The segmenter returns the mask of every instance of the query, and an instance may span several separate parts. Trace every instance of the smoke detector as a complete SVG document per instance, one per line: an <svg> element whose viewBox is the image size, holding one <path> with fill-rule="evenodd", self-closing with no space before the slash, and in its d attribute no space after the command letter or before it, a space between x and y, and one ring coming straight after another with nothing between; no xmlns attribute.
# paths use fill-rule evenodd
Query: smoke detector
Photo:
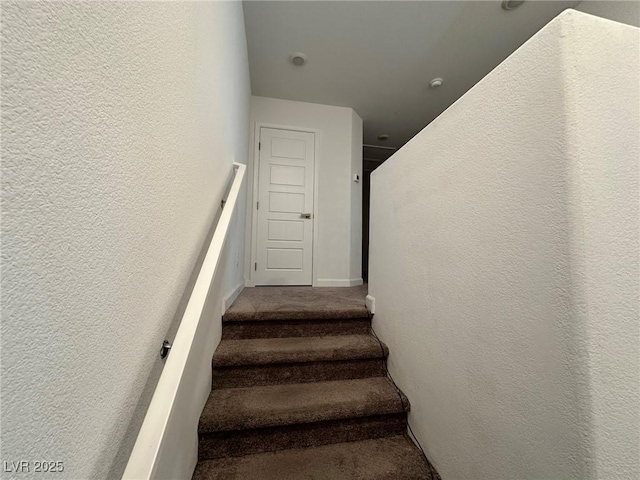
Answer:
<svg viewBox="0 0 640 480"><path fill-rule="evenodd" d="M443 83L443 79L439 77L431 80L429 84L431 88L435 89L440 87Z"/></svg>
<svg viewBox="0 0 640 480"><path fill-rule="evenodd" d="M290 61L293 65L298 66L302 66L306 63L307 59L306 55L300 52L295 52L297 53L293 53L290 57Z"/></svg>
<svg viewBox="0 0 640 480"><path fill-rule="evenodd" d="M502 8L505 10L512 10L518 7L524 3L524 0L504 0L502 3Z"/></svg>

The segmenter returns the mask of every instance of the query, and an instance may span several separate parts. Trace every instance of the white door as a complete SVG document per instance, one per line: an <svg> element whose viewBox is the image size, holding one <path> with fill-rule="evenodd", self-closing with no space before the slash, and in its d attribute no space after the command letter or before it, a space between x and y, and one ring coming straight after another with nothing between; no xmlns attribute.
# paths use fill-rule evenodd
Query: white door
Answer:
<svg viewBox="0 0 640 480"><path fill-rule="evenodd" d="M266 128L260 128L258 182L256 256L254 264L254 284L259 285L312 285L312 257L314 197L314 155L315 150L313 133Z"/></svg>

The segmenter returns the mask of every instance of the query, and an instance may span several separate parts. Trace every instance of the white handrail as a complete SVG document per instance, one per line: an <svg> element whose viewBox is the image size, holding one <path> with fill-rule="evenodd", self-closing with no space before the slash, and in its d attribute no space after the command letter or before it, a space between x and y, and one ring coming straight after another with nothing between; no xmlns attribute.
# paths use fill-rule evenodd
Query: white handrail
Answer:
<svg viewBox="0 0 640 480"><path fill-rule="evenodd" d="M122 478L127 479L147 479L152 478L162 443L193 343L209 290L216 274L234 210L245 173L246 165L234 163L235 176L225 204L192 291L178 329L169 355L160 377Z"/></svg>

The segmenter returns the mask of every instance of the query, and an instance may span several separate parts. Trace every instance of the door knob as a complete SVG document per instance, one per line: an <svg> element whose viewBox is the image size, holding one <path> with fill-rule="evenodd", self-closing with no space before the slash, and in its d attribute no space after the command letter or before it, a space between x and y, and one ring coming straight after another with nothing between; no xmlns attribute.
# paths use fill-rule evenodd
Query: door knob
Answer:
<svg viewBox="0 0 640 480"><path fill-rule="evenodd" d="M301 218L308 219L312 218L311 217L311 213L301 213Z"/></svg>

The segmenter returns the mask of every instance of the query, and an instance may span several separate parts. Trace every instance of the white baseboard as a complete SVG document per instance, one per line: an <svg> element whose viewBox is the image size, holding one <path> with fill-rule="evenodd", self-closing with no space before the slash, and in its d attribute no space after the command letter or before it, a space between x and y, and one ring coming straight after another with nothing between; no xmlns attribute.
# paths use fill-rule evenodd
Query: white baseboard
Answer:
<svg viewBox="0 0 640 480"><path fill-rule="evenodd" d="M348 287L362 285L363 281L362 277L357 279L318 279L315 286L320 287Z"/></svg>
<svg viewBox="0 0 640 480"><path fill-rule="evenodd" d="M244 280L236 286L231 292L224 297L223 302L223 315L227 310L233 303L245 287L245 283Z"/></svg>

